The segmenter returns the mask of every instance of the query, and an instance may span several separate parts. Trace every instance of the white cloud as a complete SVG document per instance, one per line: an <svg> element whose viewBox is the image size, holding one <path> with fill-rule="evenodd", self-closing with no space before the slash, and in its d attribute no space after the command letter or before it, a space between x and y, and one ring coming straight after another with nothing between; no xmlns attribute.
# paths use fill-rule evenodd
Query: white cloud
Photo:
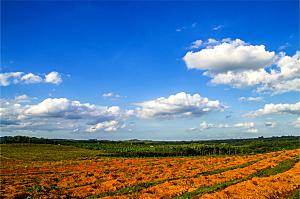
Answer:
<svg viewBox="0 0 300 199"><path fill-rule="evenodd" d="M243 101L256 102L262 101L264 99L261 97L241 97L240 96L239 101Z"/></svg>
<svg viewBox="0 0 300 199"><path fill-rule="evenodd" d="M272 83L267 84L257 88L256 91L259 93L270 93L273 95L289 92L296 91L296 92L300 92L300 78L298 78L294 79L285 81L280 81Z"/></svg>
<svg viewBox="0 0 300 199"><path fill-rule="evenodd" d="M168 98L162 97L152 100L139 103L135 104L140 107L136 109L136 113L139 117L146 118L166 118L183 117L198 116L214 111L220 111L224 108L219 101L212 101L207 98L202 97L198 94L191 95L184 92L182 92L174 95L170 95Z"/></svg>
<svg viewBox="0 0 300 199"><path fill-rule="evenodd" d="M216 45L221 43L217 40L212 38L210 38L207 40L208 41L204 43L206 44L208 48L212 48L213 45Z"/></svg>
<svg viewBox="0 0 300 199"><path fill-rule="evenodd" d="M102 131L111 132L116 131L121 127L118 121L114 120L110 120L112 121L106 121L93 125L86 129L87 132L93 132Z"/></svg>
<svg viewBox="0 0 300 199"><path fill-rule="evenodd" d="M299 115L300 113L300 102L298 102L294 104L264 104L266 105L262 108L251 112L245 115L251 117L255 117L270 114L294 114Z"/></svg>
<svg viewBox="0 0 300 199"><path fill-rule="evenodd" d="M22 114L23 109L24 109L20 104L13 101L9 101L2 99L0 99L0 126L4 125L7 126L15 125L19 124L19 121L18 116Z"/></svg>
<svg viewBox="0 0 300 199"><path fill-rule="evenodd" d="M50 83L56 84L60 84L62 81L61 76L58 72L52 71L54 72L51 72L45 76L45 82Z"/></svg>
<svg viewBox="0 0 300 199"><path fill-rule="evenodd" d="M215 127L215 125L211 123L206 123L208 122L204 121L201 123L200 123L199 127L200 125L200 130L203 130L213 128Z"/></svg>
<svg viewBox="0 0 300 199"><path fill-rule="evenodd" d="M199 130L202 131L207 129L218 128L238 128L247 129L247 133L249 129L255 129L255 124L252 122L246 122L233 124L229 125L231 124L218 124L208 123L205 121L203 121L199 126Z"/></svg>
<svg viewBox="0 0 300 199"><path fill-rule="evenodd" d="M236 72L237 71L229 71L216 74L213 75L206 72L203 74L211 76L212 78L211 82L215 84L224 84L229 85L233 87L238 88L250 86L253 86L265 81L265 79L267 72L263 69L259 69L261 70L252 70Z"/></svg>
<svg viewBox="0 0 300 199"><path fill-rule="evenodd" d="M19 79L23 73L21 72L11 72L7 73L0 73L0 86L6 86L10 85L12 80L17 79Z"/></svg>
<svg viewBox="0 0 300 199"><path fill-rule="evenodd" d="M214 27L213 28L214 32L215 31L219 30L225 26L223 25L219 25Z"/></svg>
<svg viewBox="0 0 300 199"><path fill-rule="evenodd" d="M222 73L217 74L211 76L214 78L210 82L217 84L227 84L235 87L258 86L256 90L257 92L262 93L269 92L273 94L278 94L293 91L300 91L300 52L297 52L294 56L290 56L282 55L281 56L276 63L276 69L272 69L268 72L263 68L256 70L250 70L238 72L236 71L229 71Z"/></svg>
<svg viewBox="0 0 300 199"><path fill-rule="evenodd" d="M15 97L15 100L17 100L20 101L18 100L24 101L22 100L27 100L30 98L25 94L18 96Z"/></svg>
<svg viewBox="0 0 300 199"><path fill-rule="evenodd" d="M203 43L203 41L201 40L197 40L193 42L192 43L190 47L192 49L196 49L200 47Z"/></svg>
<svg viewBox="0 0 300 199"><path fill-rule="evenodd" d="M201 128L198 128L202 131L203 130L214 128L230 128L231 126L227 124L219 124L207 123L206 121L202 121L204 122L200 123L199 127Z"/></svg>
<svg viewBox="0 0 300 199"><path fill-rule="evenodd" d="M256 87L256 91L260 93L271 93L272 95L295 91L300 91L300 52L296 52L294 56L289 56L282 53L275 54L275 52L266 51L264 45L251 45L239 39L233 40L227 38L220 41L210 39L204 43L206 47L197 52L187 52L183 59L189 69L199 69L204 71L203 74L212 78L211 82L215 84L225 84L236 88L249 87Z"/></svg>
<svg viewBox="0 0 300 199"><path fill-rule="evenodd" d="M300 128L300 117L298 117L294 122L293 124L295 128Z"/></svg>
<svg viewBox="0 0 300 199"><path fill-rule="evenodd" d="M15 130L34 131L50 131L61 130L65 132L83 132L87 131L91 132L106 131L115 131L126 126L122 123L128 118L127 112L122 110L117 106L113 106L109 107L105 106L99 106L87 103L82 103L78 101L74 101L64 98L48 98L37 104L19 104L16 100L7 100L1 99L0 118L1 124L0 122L1 128L15 132ZM18 100L26 98L22 96L18 98Z"/></svg>
<svg viewBox="0 0 300 199"><path fill-rule="evenodd" d="M38 98L34 97L30 97L25 94L17 96L14 98L14 102L17 103L27 103L33 101L31 100L35 100Z"/></svg>
<svg viewBox="0 0 300 199"><path fill-rule="evenodd" d="M258 129L256 128L251 128L247 129L247 132L252 133L257 133L258 131Z"/></svg>
<svg viewBox="0 0 300 199"><path fill-rule="evenodd" d="M23 72L14 72L4 73L0 73L0 86L8 86L12 84L34 84L43 83L60 84L62 81L61 77L59 73L53 71L43 77L40 75L38 75L31 73L24 74Z"/></svg>
<svg viewBox="0 0 300 199"><path fill-rule="evenodd" d="M105 93L101 96L106 97L112 97L114 94L111 92L107 93Z"/></svg>
<svg viewBox="0 0 300 199"><path fill-rule="evenodd" d="M43 81L41 77L37 75L34 75L33 73L29 73L24 75L20 78L20 82L21 81L26 84L34 84L39 83Z"/></svg>
<svg viewBox="0 0 300 199"><path fill-rule="evenodd" d="M254 127L254 123L252 122L245 122L243 123L237 123L233 125L233 127L244 128L250 128Z"/></svg>
<svg viewBox="0 0 300 199"><path fill-rule="evenodd" d="M210 44L218 43L215 45L209 46L197 52L193 52L191 51L186 54L183 59L189 69L193 69L208 70L212 73L216 73L224 72L229 70L240 71L252 69L258 69L263 67L270 66L274 61L275 57L275 53L273 52L266 51L264 45L250 45L239 39L227 42L223 42L219 44L216 40L211 39L207 42Z"/></svg>
<svg viewBox="0 0 300 199"><path fill-rule="evenodd" d="M108 93L104 93L103 92L102 97L106 98L115 99L126 98L126 96L122 96L118 94L116 94L112 92L106 92Z"/></svg>
<svg viewBox="0 0 300 199"><path fill-rule="evenodd" d="M100 107L93 104L85 103L81 103L78 101L72 101L68 99L64 98L47 98L39 104L30 106L24 111L25 115L37 116L46 117L54 117L72 119L78 119L86 117L102 117L102 116L106 117L111 116L111 117L116 116L120 114L120 109L118 106L106 107Z"/></svg>

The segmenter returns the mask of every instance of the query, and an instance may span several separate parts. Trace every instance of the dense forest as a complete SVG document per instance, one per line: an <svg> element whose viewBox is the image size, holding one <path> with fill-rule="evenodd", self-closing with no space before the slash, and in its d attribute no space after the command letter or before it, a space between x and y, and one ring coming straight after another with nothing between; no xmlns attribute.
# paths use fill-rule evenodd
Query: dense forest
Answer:
<svg viewBox="0 0 300 199"><path fill-rule="evenodd" d="M300 136L287 136L266 138L262 137L249 139L236 139L220 140L198 141L156 141L130 140L124 141L94 140L77 140L55 139L49 139L32 137L22 136L6 136L0 138L0 144L13 143L25 143L44 144L67 145L99 151L104 156L136 157L156 157L179 156L213 155L230 155L251 154L260 153L283 150L300 148Z"/></svg>

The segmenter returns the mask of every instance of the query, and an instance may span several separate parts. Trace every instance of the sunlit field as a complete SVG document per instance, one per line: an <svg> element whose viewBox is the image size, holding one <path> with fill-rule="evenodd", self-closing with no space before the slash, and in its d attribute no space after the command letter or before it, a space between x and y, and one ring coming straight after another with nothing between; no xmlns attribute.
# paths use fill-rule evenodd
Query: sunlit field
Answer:
<svg viewBox="0 0 300 199"><path fill-rule="evenodd" d="M195 156L159 157L132 158L116 157L103 157L100 151L61 145L39 144L1 144L1 198L285 198L297 196L297 191L300 186L300 176L299 149L279 151L248 155Z"/></svg>

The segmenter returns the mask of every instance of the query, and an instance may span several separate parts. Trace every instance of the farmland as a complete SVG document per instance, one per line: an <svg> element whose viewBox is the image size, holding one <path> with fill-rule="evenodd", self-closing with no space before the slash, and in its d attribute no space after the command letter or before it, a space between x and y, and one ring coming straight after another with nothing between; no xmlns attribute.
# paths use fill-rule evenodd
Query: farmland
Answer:
<svg viewBox="0 0 300 199"><path fill-rule="evenodd" d="M175 156L166 157L164 153L158 157L135 157L135 152L133 157L113 156L110 150L107 156L104 150L86 149L96 144L79 143L70 145L52 144L10 143L1 145L1 198L289 198L297 198L300 185L300 176L299 149L279 150L260 153L207 155ZM170 146L164 142L165 147L174 147L174 143ZM181 142L180 147L183 147Z"/></svg>

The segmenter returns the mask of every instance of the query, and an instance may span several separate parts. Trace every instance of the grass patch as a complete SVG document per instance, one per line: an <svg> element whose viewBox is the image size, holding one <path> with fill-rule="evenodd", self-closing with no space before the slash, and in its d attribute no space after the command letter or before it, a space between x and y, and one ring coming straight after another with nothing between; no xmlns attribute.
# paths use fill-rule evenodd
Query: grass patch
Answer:
<svg viewBox="0 0 300 199"><path fill-rule="evenodd" d="M220 190L224 189L229 186L244 181L244 179L232 179L234 180L227 181L223 183L216 184L211 186L207 186L201 187L196 190L192 192L187 192L180 196L174 197L176 199L182 199L191 198L197 195L202 195L206 193L211 193Z"/></svg>
<svg viewBox="0 0 300 199"><path fill-rule="evenodd" d="M288 170L294 166L296 162L298 162L300 158L300 156L297 157L292 159L291 159L283 161L279 164L276 166L272 168L269 168L265 170L263 170L252 175L254 176L251 177L266 177L274 175L281 173L282 173Z"/></svg>
<svg viewBox="0 0 300 199"><path fill-rule="evenodd" d="M43 144L0 144L0 152L1 158L4 162L5 159L10 160L8 159L13 159L29 161L56 161L73 159L94 158L101 153L98 151L92 150L74 147L72 146L59 145Z"/></svg>
<svg viewBox="0 0 300 199"><path fill-rule="evenodd" d="M275 167L266 169L253 174L243 178L230 180L223 183L215 184L215 185L199 187L198 189L192 192L187 192L180 196L173 198L180 199L184 199L191 198L198 195L202 195L206 193L211 193L224 189L229 186L248 180L254 177L266 177L278 174L286 171L290 169L299 161L299 157L298 157L296 158L295 158L283 161L276 166Z"/></svg>
<svg viewBox="0 0 300 199"><path fill-rule="evenodd" d="M297 191L296 189L296 192L295 192L289 197L286 199L300 199L300 187Z"/></svg>
<svg viewBox="0 0 300 199"><path fill-rule="evenodd" d="M206 176L211 175L212 175L220 173L231 170L239 168L243 168L251 165L263 159L261 158L253 161L252 161L239 165L231 167L223 168L210 171L200 173L195 176L192 177Z"/></svg>

